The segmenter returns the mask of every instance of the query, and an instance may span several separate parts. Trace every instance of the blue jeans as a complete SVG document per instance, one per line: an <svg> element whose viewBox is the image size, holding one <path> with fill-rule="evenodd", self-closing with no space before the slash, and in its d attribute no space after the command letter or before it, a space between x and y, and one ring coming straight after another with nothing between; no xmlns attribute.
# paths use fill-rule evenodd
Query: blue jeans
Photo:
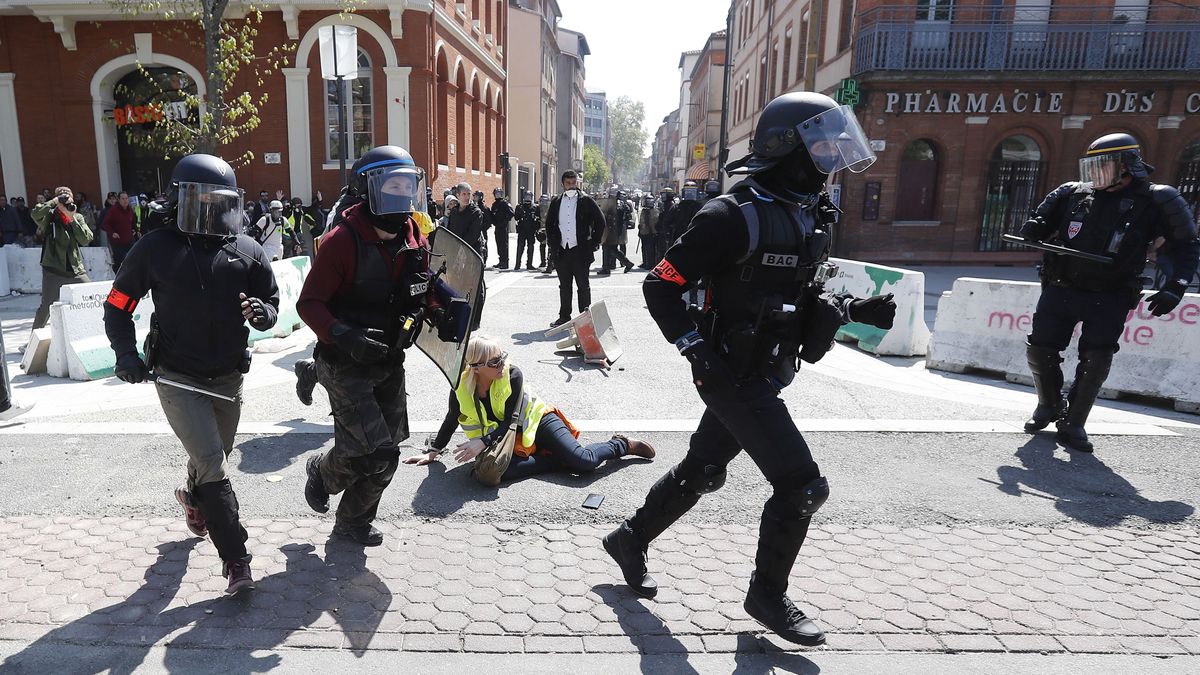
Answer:
<svg viewBox="0 0 1200 675"><path fill-rule="evenodd" d="M502 481L512 481L547 472L562 471L579 474L591 472L607 460L619 458L626 454L627 448L624 442L615 438L607 441L581 446L557 414L547 413L541 420L535 438L538 453L527 457L519 457L515 455L502 477Z"/></svg>

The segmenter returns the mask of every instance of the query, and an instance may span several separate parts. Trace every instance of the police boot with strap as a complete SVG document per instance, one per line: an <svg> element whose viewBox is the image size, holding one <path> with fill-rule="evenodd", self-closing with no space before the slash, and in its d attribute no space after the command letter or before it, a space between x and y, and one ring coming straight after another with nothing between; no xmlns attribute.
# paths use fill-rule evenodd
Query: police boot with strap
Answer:
<svg viewBox="0 0 1200 675"><path fill-rule="evenodd" d="M701 495L719 489L725 482L724 468L709 465L696 468L685 460L667 473L652 487L643 506L628 520L604 538L603 543L606 550L618 564L626 582L634 592L645 597L653 597L657 592L657 582L647 573L646 558L648 545L699 501Z"/></svg>
<svg viewBox="0 0 1200 675"><path fill-rule="evenodd" d="M1055 349L1027 344L1027 359L1038 398L1038 404L1030 419L1025 423L1024 428L1027 434L1042 430L1052 422L1061 418L1066 409L1066 403L1062 393L1063 375L1061 368L1062 359L1060 353Z"/></svg>
<svg viewBox="0 0 1200 675"><path fill-rule="evenodd" d="M763 509L755 567L744 606L745 611L763 626L789 641L806 646L815 646L825 643L824 632L797 607L787 595L789 577L808 530L812 515L827 499L829 493L828 482L823 477L813 480L799 489L788 489L781 491L779 487Z"/></svg>
<svg viewBox="0 0 1200 675"><path fill-rule="evenodd" d="M1085 430L1084 426L1102 386L1110 371L1114 353L1108 350L1090 350L1080 352L1080 360L1077 368L1075 380L1071 387L1068 397L1068 409L1066 415L1058 424L1057 440L1068 448L1089 453L1094 450Z"/></svg>
<svg viewBox="0 0 1200 675"><path fill-rule="evenodd" d="M230 588L226 592L234 592L250 585L248 565L251 557L245 546L248 536L239 519L239 504L229 479L197 485L191 494L204 515L210 537L223 563L223 574L230 578ZM242 582L243 578L245 582L234 589L234 581Z"/></svg>

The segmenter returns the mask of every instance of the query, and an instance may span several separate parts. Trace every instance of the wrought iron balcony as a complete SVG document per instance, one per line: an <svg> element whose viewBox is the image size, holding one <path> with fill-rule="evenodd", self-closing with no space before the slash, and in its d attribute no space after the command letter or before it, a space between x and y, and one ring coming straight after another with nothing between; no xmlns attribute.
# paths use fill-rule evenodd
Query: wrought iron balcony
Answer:
<svg viewBox="0 0 1200 675"><path fill-rule="evenodd" d="M1183 21L1148 15L1144 7L1123 14L1120 9L1054 10L1048 8L1025 10L1008 7L985 7L942 8L935 11L908 6L882 6L860 13L854 43L853 74L875 71L1191 71L1200 70L1200 12Z"/></svg>

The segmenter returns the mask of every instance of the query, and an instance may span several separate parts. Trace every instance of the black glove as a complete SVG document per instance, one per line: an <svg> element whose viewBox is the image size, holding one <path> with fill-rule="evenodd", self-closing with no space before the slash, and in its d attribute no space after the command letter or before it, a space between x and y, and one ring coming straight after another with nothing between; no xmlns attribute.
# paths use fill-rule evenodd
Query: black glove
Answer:
<svg viewBox="0 0 1200 675"><path fill-rule="evenodd" d="M1035 217L1027 220L1020 228L1018 232L1019 236L1025 240L1034 241L1040 240L1044 226L1044 221L1039 217Z"/></svg>
<svg viewBox="0 0 1200 675"><path fill-rule="evenodd" d="M115 375L121 380L128 383L141 383L147 380L149 375L147 367L137 353L131 352L118 357L116 361L115 371Z"/></svg>
<svg viewBox="0 0 1200 675"><path fill-rule="evenodd" d="M1177 281L1168 282L1162 289L1147 298L1147 305L1152 315L1158 317L1173 311L1181 301L1187 286Z"/></svg>
<svg viewBox="0 0 1200 675"><path fill-rule="evenodd" d="M241 296L241 310L244 317L254 328L262 328L265 324L267 320L267 315L265 304L261 299L254 297L248 297L243 293Z"/></svg>
<svg viewBox="0 0 1200 675"><path fill-rule="evenodd" d="M726 365L703 339L698 339L682 349L681 353L691 364L693 380L697 387L709 391L713 391L732 386L734 381L733 374Z"/></svg>
<svg viewBox="0 0 1200 675"><path fill-rule="evenodd" d="M385 337L383 331L376 329L359 329L340 322L334 324L330 331L335 344L357 362L366 365L378 364L388 356L389 347L382 341Z"/></svg>
<svg viewBox="0 0 1200 675"><path fill-rule="evenodd" d="M893 299L893 293L880 296L873 296L869 298L852 300L849 307L851 321L870 325L883 329L889 329L893 327L896 310L896 304Z"/></svg>

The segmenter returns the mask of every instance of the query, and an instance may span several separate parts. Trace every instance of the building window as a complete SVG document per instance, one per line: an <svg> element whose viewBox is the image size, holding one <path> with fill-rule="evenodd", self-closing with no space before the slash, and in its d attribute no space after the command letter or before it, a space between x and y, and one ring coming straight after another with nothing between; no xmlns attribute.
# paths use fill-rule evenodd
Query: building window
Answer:
<svg viewBox="0 0 1200 675"><path fill-rule="evenodd" d="M918 0L917 5L917 13L916 17L918 21L950 21L953 4L953 0Z"/></svg>
<svg viewBox="0 0 1200 675"><path fill-rule="evenodd" d="M896 221L935 221L935 204L938 175L938 160L935 148L928 140L917 139L908 144L901 156L898 174Z"/></svg>
<svg viewBox="0 0 1200 675"><path fill-rule="evenodd" d="M370 60L366 52L360 49L358 55L358 73L356 79L343 81L341 84L345 89L347 137L350 148L345 160L353 161L374 146L373 135L372 74ZM327 162L338 162L341 158L341 151L338 125L337 90L339 83L335 80L326 81L327 103L326 107L327 149Z"/></svg>
<svg viewBox="0 0 1200 675"><path fill-rule="evenodd" d="M1013 135L1003 140L995 149L990 159L979 246L979 251L999 251L1014 248L1002 240L1002 234L1016 233L1035 208L1040 196L1041 177L1045 167L1039 145L1034 139L1026 135Z"/></svg>
<svg viewBox="0 0 1200 675"><path fill-rule="evenodd" d="M791 66L793 51L792 28L790 25L786 28L785 34L783 55L782 78L782 88L786 90L791 84Z"/></svg>
<svg viewBox="0 0 1200 675"><path fill-rule="evenodd" d="M778 81L777 81L779 57L779 41L775 39L770 55L771 62L770 65L770 98L774 98L778 90Z"/></svg>
<svg viewBox="0 0 1200 675"><path fill-rule="evenodd" d="M765 51L760 58L758 98L759 98L759 106L762 107L767 103L769 87L768 76L768 57Z"/></svg>
<svg viewBox="0 0 1200 675"><path fill-rule="evenodd" d="M855 4L854 0L842 0L838 44L838 52L843 51L849 47L853 20L854 6Z"/></svg>
<svg viewBox="0 0 1200 675"><path fill-rule="evenodd" d="M1191 207L1194 213L1200 213L1200 165L1200 138L1193 141L1185 147L1180 160L1179 170L1177 174L1176 183L1180 192Z"/></svg>

